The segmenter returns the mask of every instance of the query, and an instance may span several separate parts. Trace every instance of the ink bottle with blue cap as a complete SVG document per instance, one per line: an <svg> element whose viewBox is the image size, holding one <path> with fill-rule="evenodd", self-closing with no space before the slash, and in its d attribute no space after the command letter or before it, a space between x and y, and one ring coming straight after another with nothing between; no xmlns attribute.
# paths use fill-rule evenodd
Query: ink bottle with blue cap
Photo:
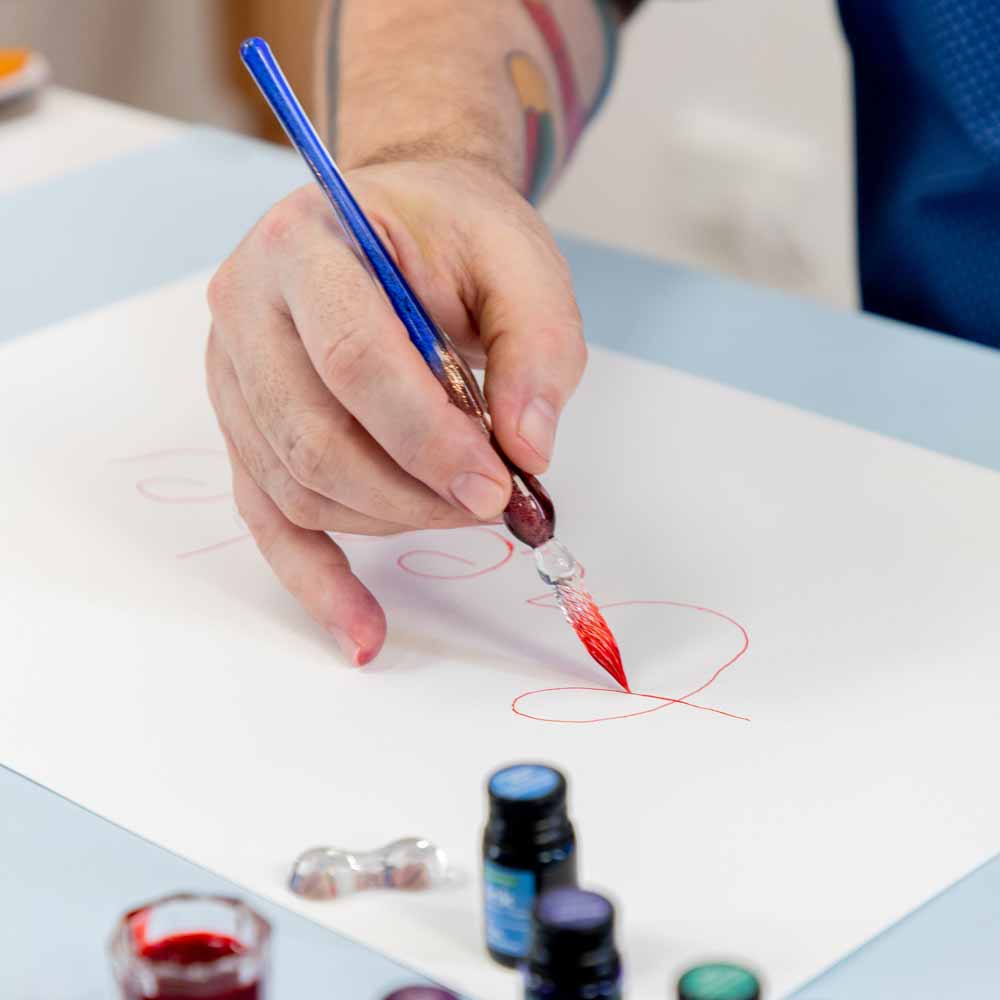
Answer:
<svg viewBox="0 0 1000 1000"><path fill-rule="evenodd" d="M546 765L526 763L506 767L493 774L488 783L489 814L483 837L485 930L487 950L493 959L508 967L516 967L526 959L531 941L533 908L538 897L546 890L575 885L577 876L575 835L566 807L567 787L565 779L559 771Z"/></svg>
<svg viewBox="0 0 1000 1000"><path fill-rule="evenodd" d="M524 1000L622 1000L622 970L614 934L614 908L610 901L600 894L573 888L560 888L543 893L536 902L533 914L532 942L524 969L525 983Z"/></svg>

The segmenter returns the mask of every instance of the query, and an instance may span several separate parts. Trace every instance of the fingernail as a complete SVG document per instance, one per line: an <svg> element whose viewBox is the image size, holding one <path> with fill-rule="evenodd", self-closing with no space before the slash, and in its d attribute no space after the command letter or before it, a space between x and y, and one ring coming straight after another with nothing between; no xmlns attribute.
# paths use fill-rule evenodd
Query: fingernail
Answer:
<svg viewBox="0 0 1000 1000"><path fill-rule="evenodd" d="M491 520L502 510L506 496L506 491L498 482L478 473L462 473L455 478L451 485L451 490L456 500L480 520Z"/></svg>
<svg viewBox="0 0 1000 1000"><path fill-rule="evenodd" d="M341 651L347 660L352 664L356 666L362 666L362 659L360 647L342 630L335 626L329 626L328 631L335 639Z"/></svg>
<svg viewBox="0 0 1000 1000"><path fill-rule="evenodd" d="M551 457L556 431L556 411L548 402L540 397L535 397L523 410L518 427L518 433L533 449L547 461Z"/></svg>

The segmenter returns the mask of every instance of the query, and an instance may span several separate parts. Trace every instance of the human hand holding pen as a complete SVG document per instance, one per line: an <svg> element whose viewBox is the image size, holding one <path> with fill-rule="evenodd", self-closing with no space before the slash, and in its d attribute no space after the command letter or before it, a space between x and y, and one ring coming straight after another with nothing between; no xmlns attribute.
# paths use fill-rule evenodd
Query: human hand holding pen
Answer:
<svg viewBox="0 0 1000 1000"><path fill-rule="evenodd" d="M336 639L351 662L361 665L377 654L385 637L385 614L326 531L381 535L427 527L454 527L498 519L509 497L510 481L506 469L476 424L453 406L408 339L405 330L343 239L319 189L310 184L274 207L219 270L208 291L213 320L206 360L210 393L230 453L236 502L258 545L281 581ZM383 163L348 173L348 181L418 295L471 363L486 364L485 386L497 439L509 457L526 472L541 473L549 462L558 416L583 371L585 351L568 271L544 224L508 181L490 166L459 159Z"/></svg>

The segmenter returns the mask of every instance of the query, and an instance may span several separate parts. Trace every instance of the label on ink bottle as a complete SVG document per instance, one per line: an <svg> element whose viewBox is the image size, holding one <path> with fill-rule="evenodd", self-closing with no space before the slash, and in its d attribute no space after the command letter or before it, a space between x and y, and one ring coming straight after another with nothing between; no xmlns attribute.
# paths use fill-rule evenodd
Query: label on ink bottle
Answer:
<svg viewBox="0 0 1000 1000"><path fill-rule="evenodd" d="M488 861L484 865L485 893L486 936L488 946L501 953L516 957L526 956L530 941L532 909L536 893L535 875L530 871L507 868Z"/></svg>

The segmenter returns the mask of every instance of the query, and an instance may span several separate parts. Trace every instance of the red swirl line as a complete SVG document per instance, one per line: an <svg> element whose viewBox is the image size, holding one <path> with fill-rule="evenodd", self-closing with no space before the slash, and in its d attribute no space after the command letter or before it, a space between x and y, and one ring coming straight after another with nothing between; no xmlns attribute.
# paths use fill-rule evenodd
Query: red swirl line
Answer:
<svg viewBox="0 0 1000 1000"><path fill-rule="evenodd" d="M397 564L401 570L418 577L441 580L460 580L476 578L498 570L511 560L514 550L514 545L500 533L490 528L475 529L488 534L498 540L504 547L504 553L498 562L470 573L447 574L430 573L416 569L407 564L408 560L417 555L434 556L476 567L476 562L460 556L438 550L422 549L409 550L398 557Z"/></svg>
<svg viewBox="0 0 1000 1000"><path fill-rule="evenodd" d="M686 694L676 698L651 693L618 691L610 688L582 687L558 687L541 689L525 692L514 699L511 705L512 711L519 716L537 721L565 724L595 723L635 717L653 713L675 704L679 704L742 721L751 722L749 718L719 709L693 703L688 700L709 688L723 673L745 655L750 646L749 634L743 625L728 615L702 605L673 601L649 601L638 600L614 602L599 605L601 610L627 606L669 606L689 609L714 616L734 626L741 634L743 641L739 651L715 670L704 683ZM635 712L587 719L557 719L529 714L519 708L519 703L529 696L559 691L575 691L596 691L628 697L634 697L658 700L661 704ZM536 597L526 602L545 608Z"/></svg>
<svg viewBox="0 0 1000 1000"><path fill-rule="evenodd" d="M713 707L697 704L682 698L673 698L647 693L618 691L610 688L579 686L572 687L552 687L525 692L515 698L511 704L513 712L522 717L535 721L565 724L585 724L631 718L653 713L673 704L678 704L741 721L750 722L750 718ZM567 691L592 691L625 697L634 697L657 700L663 703L653 707L625 714L581 719L559 719L543 716L536 716L520 709L517 704L523 699L534 695Z"/></svg>
<svg viewBox="0 0 1000 1000"><path fill-rule="evenodd" d="M137 481L135 485L137 492L145 498L154 502L168 504L204 504L220 502L231 498L232 494L228 493L202 496L173 496L157 492L153 489L153 485L178 484L192 486L203 487L207 485L205 481L182 476L152 476Z"/></svg>
<svg viewBox="0 0 1000 1000"><path fill-rule="evenodd" d="M248 539L252 536L248 533L244 533L221 541L192 550L190 550L177 554L176 559L181 560L213 552L230 546Z"/></svg>

